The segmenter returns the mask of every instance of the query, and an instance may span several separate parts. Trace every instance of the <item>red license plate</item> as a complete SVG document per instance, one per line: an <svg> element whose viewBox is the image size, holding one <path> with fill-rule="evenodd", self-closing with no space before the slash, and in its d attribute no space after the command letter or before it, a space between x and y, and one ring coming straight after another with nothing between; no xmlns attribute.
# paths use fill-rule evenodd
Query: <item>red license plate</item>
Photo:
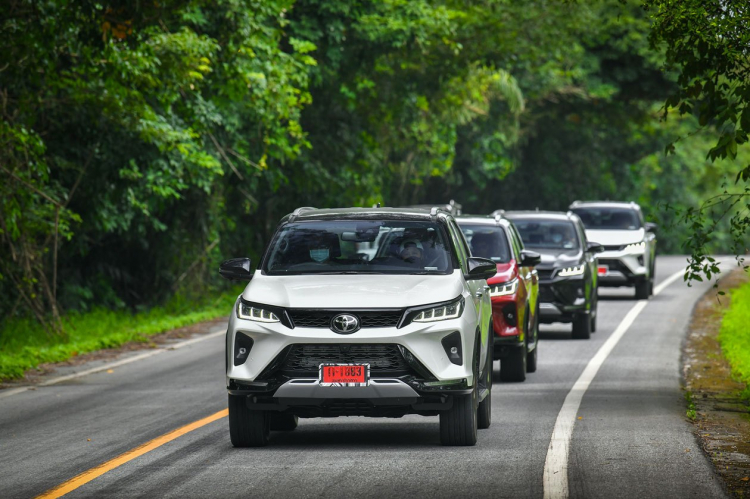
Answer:
<svg viewBox="0 0 750 499"><path fill-rule="evenodd" d="M361 386L367 384L369 375L369 365L365 364L359 365L344 364L330 365L324 364L320 366L320 384L330 386L348 385Z"/></svg>
<svg viewBox="0 0 750 499"><path fill-rule="evenodd" d="M606 275L608 272L608 266L598 266L598 275Z"/></svg>

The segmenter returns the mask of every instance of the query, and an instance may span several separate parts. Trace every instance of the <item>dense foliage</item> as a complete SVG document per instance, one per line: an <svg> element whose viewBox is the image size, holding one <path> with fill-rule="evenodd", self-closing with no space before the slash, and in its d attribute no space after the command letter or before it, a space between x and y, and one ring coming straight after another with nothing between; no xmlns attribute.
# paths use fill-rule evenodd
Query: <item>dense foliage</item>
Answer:
<svg viewBox="0 0 750 499"><path fill-rule="evenodd" d="M33 315L51 332L63 333L60 310L133 309L154 305L177 293L199 296L216 285L215 267L223 257L246 255L257 258L278 219L297 206L396 205L458 199L467 211L488 212L500 207L565 209L574 198L635 199L664 224L708 196L721 194L726 175L737 171L731 145L726 162L706 163L704 148L710 135L694 137L665 158L663 148L702 124L725 135L724 124L682 107L664 123L658 122L663 101L685 86L684 71L664 72L665 54L648 41L652 22L638 1L566 2L555 1L299 0L48 1L7 0L0 19L0 318ZM661 249L679 252L686 228L660 233ZM710 250L727 248L725 239L715 237L701 244ZM746 136L735 133L735 145Z"/></svg>

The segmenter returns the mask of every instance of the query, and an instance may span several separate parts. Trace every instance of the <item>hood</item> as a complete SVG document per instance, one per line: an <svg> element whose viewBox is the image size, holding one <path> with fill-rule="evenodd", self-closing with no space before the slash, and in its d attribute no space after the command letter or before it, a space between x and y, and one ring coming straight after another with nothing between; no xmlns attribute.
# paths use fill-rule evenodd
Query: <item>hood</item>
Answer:
<svg viewBox="0 0 750 499"><path fill-rule="evenodd" d="M586 230L586 236L589 242L596 242L602 245L609 246L613 246L637 243L643 241L645 236L645 229L641 228L637 230Z"/></svg>
<svg viewBox="0 0 750 499"><path fill-rule="evenodd" d="M517 276L517 267L514 260L509 261L511 262L505 263L497 263L497 274L493 277L486 280L489 285L503 283L511 280Z"/></svg>
<svg viewBox="0 0 750 499"><path fill-rule="evenodd" d="M578 250L569 251L560 253L550 252L549 250L539 249L533 249L541 254L541 263L535 268L542 269L548 269L571 266L579 264L582 256L582 253Z"/></svg>
<svg viewBox="0 0 750 499"><path fill-rule="evenodd" d="M247 301L290 308L402 308L445 301L455 298L461 294L462 288L460 270L450 275L378 275L370 274L348 275L320 275L266 276L257 270L241 296Z"/></svg>

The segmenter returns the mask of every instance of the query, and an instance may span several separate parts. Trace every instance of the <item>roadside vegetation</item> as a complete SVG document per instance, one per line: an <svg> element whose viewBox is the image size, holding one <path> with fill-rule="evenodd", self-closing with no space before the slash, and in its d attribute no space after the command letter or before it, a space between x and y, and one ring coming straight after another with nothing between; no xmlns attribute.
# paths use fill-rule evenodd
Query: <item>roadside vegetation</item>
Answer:
<svg viewBox="0 0 750 499"><path fill-rule="evenodd" d="M747 283L731 291L731 303L729 309L724 313L718 338L724 355L730 363L733 375L739 381L745 384L745 389L742 396L750 402L750 283Z"/></svg>
<svg viewBox="0 0 750 499"><path fill-rule="evenodd" d="M91 345L103 330L76 325L106 310L114 317L162 317L182 295L201 296L224 290L215 270L224 258L249 256L256 262L278 219L298 206L332 207L460 202L465 212L488 213L498 208L563 210L575 199L638 200L651 220L660 223L659 252L689 252L696 263L691 277L712 267L701 255L736 250L746 231L743 183L750 178L747 133L750 128L746 59L748 7L744 0L730 1L731 9L710 11L711 1L605 0L598 2L468 2L411 0L345 2L333 0L52 1L8 0L0 18L0 356L36 358L22 347L58 345L84 330ZM730 193L737 178L739 195Z"/></svg>
<svg viewBox="0 0 750 499"><path fill-rule="evenodd" d="M0 337L0 380L21 378L25 371L43 363L60 362L84 353L109 348L114 348L129 342L148 343L150 336L195 323L227 316L240 290L233 292L228 291L200 300L191 300L176 296L164 305L136 313L123 310L118 311L99 308L85 312L70 311L63 319L66 335L51 338L41 325L31 318L18 318L7 322Z"/></svg>

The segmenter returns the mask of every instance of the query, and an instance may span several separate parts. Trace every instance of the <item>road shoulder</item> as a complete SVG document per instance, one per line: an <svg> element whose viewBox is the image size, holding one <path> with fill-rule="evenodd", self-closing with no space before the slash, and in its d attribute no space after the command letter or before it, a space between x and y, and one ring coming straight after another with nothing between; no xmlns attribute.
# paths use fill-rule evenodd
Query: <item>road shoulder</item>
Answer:
<svg viewBox="0 0 750 499"><path fill-rule="evenodd" d="M31 369L25 372L23 378L12 380L5 380L0 383L0 397L6 390L14 390L19 388L32 387L48 382L58 377L69 376L78 372L85 371L133 356L141 355L144 351L169 348L182 342L201 337L226 327L226 318L218 318L167 331L148 337L148 341L142 342L129 342L118 347L114 348L99 350L78 355L62 362L41 364L35 369Z"/></svg>
<svg viewBox="0 0 750 499"><path fill-rule="evenodd" d="M726 291L747 281L747 276L741 271L734 271L721 280L718 289L710 289L695 306L682 353L682 367L687 403L687 417L692 420L696 437L701 447L709 458L728 491L736 497L750 497L750 408L745 400L738 397L745 385L732 379L730 366L722 354L717 337L720 330L722 313L730 303L729 293L723 296L717 294L718 290Z"/></svg>

